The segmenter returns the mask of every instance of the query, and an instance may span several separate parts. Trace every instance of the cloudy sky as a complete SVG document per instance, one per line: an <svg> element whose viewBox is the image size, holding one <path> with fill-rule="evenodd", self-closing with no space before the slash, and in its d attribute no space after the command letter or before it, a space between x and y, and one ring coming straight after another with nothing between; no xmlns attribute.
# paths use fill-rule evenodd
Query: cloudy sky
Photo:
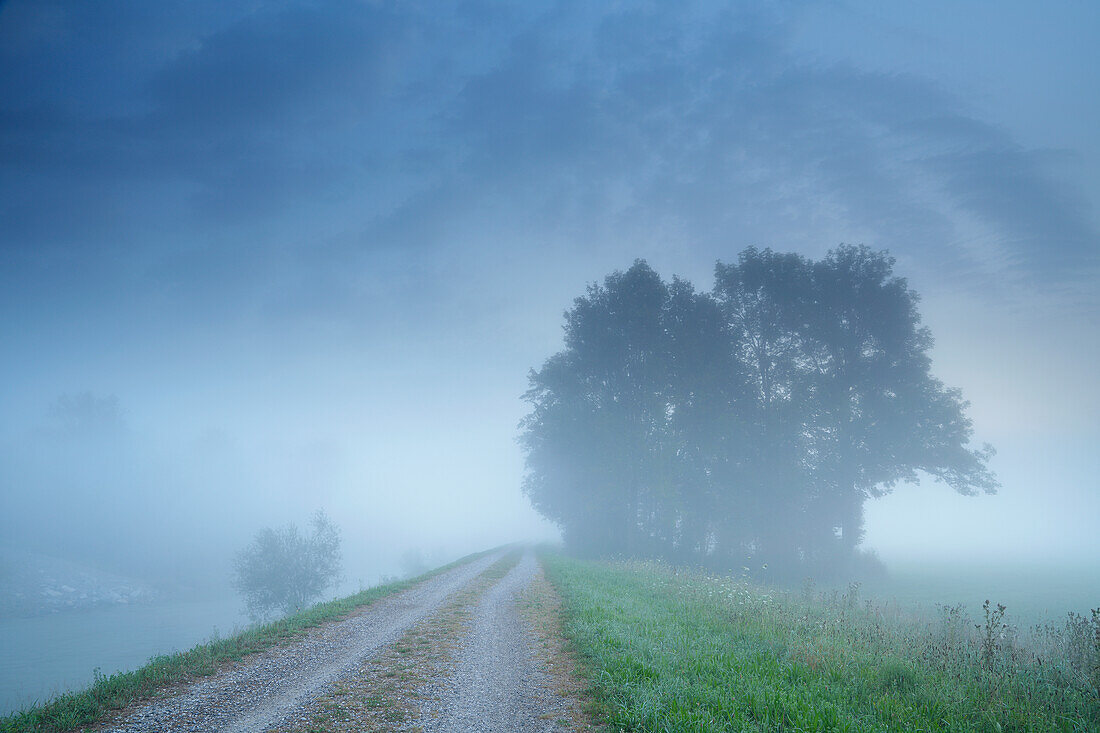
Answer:
<svg viewBox="0 0 1100 733"><path fill-rule="evenodd" d="M9 0L0 11L0 533L48 552L134 560L132 541L215 563L262 525L299 519L320 505L339 518L366 574L411 547L447 554L515 538L554 536L518 492L523 460L515 440L527 372L560 347L562 312L587 284L640 258L709 289L713 265L753 245L819 256L842 241L888 249L923 300L923 315L936 336L935 373L969 397L978 439L998 447L999 496L962 499L931 483L905 488L870 507L867 544L886 557L1045 553L1056 558L1100 555L1100 450L1100 260L1100 5L1086 2L761 2L747 3L437 2L106 2Z"/></svg>

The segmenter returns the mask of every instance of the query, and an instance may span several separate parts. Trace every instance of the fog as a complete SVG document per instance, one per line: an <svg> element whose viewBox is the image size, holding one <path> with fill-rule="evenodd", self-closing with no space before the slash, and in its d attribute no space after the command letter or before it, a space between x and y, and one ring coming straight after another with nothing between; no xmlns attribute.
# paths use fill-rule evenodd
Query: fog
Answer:
<svg viewBox="0 0 1100 733"><path fill-rule="evenodd" d="M536 512L521 491L525 460L517 439L529 371L562 347L562 313L592 283L642 257L666 279L679 274L706 290L716 260L731 261L750 244L817 258L843 242L890 250L935 338L932 372L969 399L975 442L995 445L999 493L967 498L929 480L868 503L865 542L886 562L923 560L1097 563L1100 508L1100 391L1094 365L1100 360L1100 65L1095 46L1100 8L1083 3L933 4L887 9L871 2L623 6L562 3L86 3L13 0L0 6L0 540L5 548L73 561L170 591L225 591L232 557L261 527L303 522L320 507L342 528L347 587L509 541L557 541L560 530Z"/></svg>

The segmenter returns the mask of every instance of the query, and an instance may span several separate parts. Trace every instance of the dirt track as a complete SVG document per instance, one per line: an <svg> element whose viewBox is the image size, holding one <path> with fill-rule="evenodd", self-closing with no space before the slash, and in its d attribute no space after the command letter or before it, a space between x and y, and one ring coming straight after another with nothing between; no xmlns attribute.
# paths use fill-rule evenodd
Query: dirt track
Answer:
<svg viewBox="0 0 1100 733"><path fill-rule="evenodd" d="M295 643L270 649L246 658L240 664L187 686L173 694L137 706L104 729L130 733L193 732L257 733L274 727L342 676L356 668L359 662L395 639L405 630L432 612L450 596L499 558L495 555L481 558L423 582L415 587L380 600L348 618L319 627Z"/></svg>
<svg viewBox="0 0 1100 733"><path fill-rule="evenodd" d="M492 566L499 568L503 553L496 553L443 573L412 588L376 602L349 617L314 629L299 641L251 656L231 667L123 712L101 730L132 733L191 732L257 733L272 730L374 730L419 729L434 731L529 731L569 729L568 714L577 707L559 693L536 652L533 629L522 619L517 606L519 594L529 586L539 567L529 553L501 579L502 570L490 581L480 575ZM377 717L346 720L337 728L318 727L317 710L328 707L332 692L363 681L361 676L373 657L386 655L411 628L431 624L447 605L468 604L470 621L449 646L447 672L434 668L419 690L409 690L419 725L379 724Z"/></svg>
<svg viewBox="0 0 1100 733"><path fill-rule="evenodd" d="M517 610L520 595L531 583L538 568L533 556L527 553L518 565L488 591L478 604L471 631L466 637L457 658L457 668L442 690L427 704L424 731L443 733L459 733L467 731L562 731L562 721L569 719L569 712L555 688L554 682L534 653L530 629Z"/></svg>

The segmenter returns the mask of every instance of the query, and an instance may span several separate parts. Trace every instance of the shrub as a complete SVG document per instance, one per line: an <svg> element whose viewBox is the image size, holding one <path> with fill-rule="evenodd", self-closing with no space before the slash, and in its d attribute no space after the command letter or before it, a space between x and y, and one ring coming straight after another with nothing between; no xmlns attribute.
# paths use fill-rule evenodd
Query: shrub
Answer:
<svg viewBox="0 0 1100 733"><path fill-rule="evenodd" d="M323 512L318 510L311 522L312 534L304 535L292 524L277 529L265 528L258 533L251 544L235 557L233 586L243 596L248 613L254 620L268 616L275 610L287 615L303 608L320 597L323 592L339 580L341 559L339 530Z"/></svg>

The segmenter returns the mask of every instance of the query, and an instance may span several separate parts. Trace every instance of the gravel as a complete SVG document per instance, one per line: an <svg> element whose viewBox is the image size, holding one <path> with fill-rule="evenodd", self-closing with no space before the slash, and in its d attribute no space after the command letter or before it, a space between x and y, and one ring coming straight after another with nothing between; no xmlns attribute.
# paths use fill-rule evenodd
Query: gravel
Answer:
<svg viewBox="0 0 1100 733"><path fill-rule="evenodd" d="M494 554L457 567L405 591L383 598L345 619L312 629L301 640L247 657L242 662L157 699L139 704L109 723L103 730L122 733L257 733L283 723L294 722L308 702L327 691L341 677L355 673L361 661L398 638L401 633L436 610L450 596L502 556Z"/></svg>
<svg viewBox="0 0 1100 733"><path fill-rule="evenodd" d="M458 652L456 668L449 680L439 682L424 705L422 721L425 731L443 733L474 731L489 733L495 731L558 731L571 713L570 703L557 692L544 662L536 654L534 632L521 617L517 605L517 597L531 582L537 570L536 560L528 552L514 569L487 592L478 606L471 630Z"/></svg>

